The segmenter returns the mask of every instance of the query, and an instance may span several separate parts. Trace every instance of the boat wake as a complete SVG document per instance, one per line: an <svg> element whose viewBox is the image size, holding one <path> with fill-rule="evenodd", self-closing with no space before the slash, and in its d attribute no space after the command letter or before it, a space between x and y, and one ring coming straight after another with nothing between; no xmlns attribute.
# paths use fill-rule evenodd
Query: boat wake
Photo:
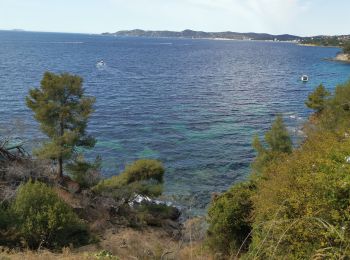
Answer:
<svg viewBox="0 0 350 260"><path fill-rule="evenodd" d="M102 61L100 61L96 63L96 69L99 71L116 76L121 78L134 79L142 79L146 78L146 76L138 73L133 72L129 72L123 71L115 67L108 66L106 62Z"/></svg>

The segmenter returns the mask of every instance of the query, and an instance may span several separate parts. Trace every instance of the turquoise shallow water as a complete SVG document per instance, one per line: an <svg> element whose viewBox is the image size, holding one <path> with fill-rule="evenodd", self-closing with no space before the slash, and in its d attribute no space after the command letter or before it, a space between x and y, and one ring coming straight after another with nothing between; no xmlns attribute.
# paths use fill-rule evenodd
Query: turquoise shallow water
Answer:
<svg viewBox="0 0 350 260"><path fill-rule="evenodd" d="M254 153L250 144L254 134L263 135L277 113L282 113L292 134L296 135L298 128L307 117L309 112L304 106L304 101L314 86L323 83L329 88L347 80L350 74L350 65L323 60L335 55L340 49L305 47L286 43L173 39L118 38L89 35L44 33L0 32L0 122L4 130L15 120L23 121L24 127L16 130L32 141L42 139L38 127L24 103L24 99L30 87L38 86L44 71L77 73L84 78L87 93L97 97L96 111L91 119L89 131L99 139L96 148L88 156L102 154L105 175L117 174L128 163L139 158L156 158L163 161L167 169L165 191L166 199L174 199L180 203L191 203L194 208L200 211L208 203L211 192L226 190L232 183L246 178ZM310 81L305 85L298 80L303 73L310 75ZM103 58L107 66L96 67L96 63Z"/></svg>

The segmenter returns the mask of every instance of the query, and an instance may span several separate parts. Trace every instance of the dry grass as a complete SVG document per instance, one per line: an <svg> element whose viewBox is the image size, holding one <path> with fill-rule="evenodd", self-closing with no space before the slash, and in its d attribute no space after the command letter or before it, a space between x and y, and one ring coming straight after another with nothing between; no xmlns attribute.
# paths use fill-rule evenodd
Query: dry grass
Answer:
<svg viewBox="0 0 350 260"><path fill-rule="evenodd" d="M161 229L149 228L142 230L136 230L127 228L116 232L112 230L107 231L99 244L83 247L77 250L77 252L97 252L102 250L106 250L117 256L121 259L162 259L175 259L174 256L179 249L179 242L170 237Z"/></svg>
<svg viewBox="0 0 350 260"><path fill-rule="evenodd" d="M0 260L49 260L53 259L72 260L85 260L96 259L96 258L93 254L83 253L73 253L68 249L63 249L62 253L54 253L47 251L28 251L20 252L12 251L4 252L0 253Z"/></svg>
<svg viewBox="0 0 350 260"><path fill-rule="evenodd" d="M126 228L117 232L112 230L108 230L101 239L99 243L71 250L67 248L63 249L62 253L55 253L47 251L41 251L37 252L31 251L18 252L14 251L4 252L0 253L0 260L10 259L19 260L40 260L61 259L65 260L106 259L112 258L102 258L96 257L97 252L106 251L110 252L121 260L137 259L142 260L154 260L158 259L167 260L212 260L216 259L204 250L200 241L189 242L184 240L176 240L169 236L164 230L155 228L149 228L142 230L137 230Z"/></svg>
<svg viewBox="0 0 350 260"><path fill-rule="evenodd" d="M202 247L202 237L197 234L198 230L194 233L192 241L188 239L188 231L185 226L184 236L179 240L170 236L161 228L147 228L143 230L125 229L114 232L110 230L106 233L103 240L98 245L92 246L89 248L80 248L78 252L89 251L95 251L106 250L124 260L132 259L149 260L157 259L168 260L213 260L214 258ZM191 227L196 226L192 221L190 224Z"/></svg>

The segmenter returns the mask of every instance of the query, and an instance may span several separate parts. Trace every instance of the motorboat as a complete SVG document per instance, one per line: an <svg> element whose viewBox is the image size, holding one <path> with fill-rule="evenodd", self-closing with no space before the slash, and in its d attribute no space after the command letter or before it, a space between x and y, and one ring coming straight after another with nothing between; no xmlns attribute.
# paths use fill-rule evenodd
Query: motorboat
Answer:
<svg viewBox="0 0 350 260"><path fill-rule="evenodd" d="M301 77L301 81L304 82L308 82L309 78L307 75L302 75Z"/></svg>
<svg viewBox="0 0 350 260"><path fill-rule="evenodd" d="M100 61L96 63L97 68L98 67L102 67L106 65L106 63L102 60L100 60Z"/></svg>

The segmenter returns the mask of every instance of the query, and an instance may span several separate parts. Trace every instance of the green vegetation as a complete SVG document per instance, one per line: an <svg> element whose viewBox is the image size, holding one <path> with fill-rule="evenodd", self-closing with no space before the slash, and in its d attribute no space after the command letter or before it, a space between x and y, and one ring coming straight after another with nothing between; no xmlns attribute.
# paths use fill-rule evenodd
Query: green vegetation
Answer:
<svg viewBox="0 0 350 260"><path fill-rule="evenodd" d="M314 109L316 113L312 120L304 128L308 137L300 148L293 151L286 149L276 157L260 157L266 153L259 141L254 143L259 155L254 163L258 162L259 168L258 174L253 174L249 182L236 185L213 202L209 211L209 244L213 250L232 256L239 254L244 258L265 259L344 259L350 256L350 216L349 212L350 204L350 166L349 162L350 154L350 139L347 130L350 126L350 82L337 86L332 96L321 85L311 94L307 102L308 106ZM248 215L251 232L248 236L246 229L237 236L237 230L229 227L236 227L237 220L246 220ZM245 196L243 200L246 204L245 210L238 206L242 198L242 185L248 185L245 191ZM237 242L242 240L245 235L247 239L239 247ZM286 147L290 147L290 141L286 141Z"/></svg>
<svg viewBox="0 0 350 260"><path fill-rule="evenodd" d="M307 137L301 146L295 149L281 116L277 117L262 141L256 136L252 142L257 154L252 166L252 173L246 181L235 185L222 194L215 196L208 210L208 226L206 244L214 255L229 259L237 256L247 259L346 259L350 256L350 81L336 87L333 93L328 92L323 85L319 85L308 97L305 104L315 112L303 128ZM81 78L67 74L56 75L46 72L39 89L32 89L27 100L27 105L32 109L44 132L50 139L37 152L39 158L48 158L59 162L58 178L62 178L64 165L72 178L85 190L78 195L42 174L35 175L35 169L27 176L22 176L17 169L15 179L9 180L5 169L1 174L9 189L1 191L0 216L0 244L12 247L38 249L42 248L57 249L70 245L82 245L91 242L90 230L105 231L104 226L116 225L133 226L151 225L160 227L175 225L170 221L179 218L179 212L176 208L150 202L136 202L135 198L139 195L153 198L162 194L165 169L158 160L142 159L128 165L122 173L109 179L99 180L100 158L90 164L78 151L79 147L94 147L95 141L85 131L95 98L85 97ZM107 251L102 251L95 257L119 259ZM33 175L44 182L28 180ZM12 189L11 185L18 185L17 189ZM186 255L192 257L193 251ZM74 212L72 206L79 215Z"/></svg>
<svg viewBox="0 0 350 260"><path fill-rule="evenodd" d="M41 148L37 150L37 155L42 158L56 160L58 163L58 170L57 174L58 178L63 178L63 165L64 161L70 159L75 154L78 147L90 148L94 146L95 142L94 138L90 137L86 133L87 122L93 110L92 107L96 99L84 95L84 90L82 86L82 78L65 73L60 75L48 72L47 71L44 75L39 88L31 89L29 95L26 99L27 105L35 114L35 118L40 124L42 132L47 135L50 140L44 144Z"/></svg>
<svg viewBox="0 0 350 260"><path fill-rule="evenodd" d="M72 244L76 245L85 244L89 241L89 235L83 222L77 216L68 205L63 202L52 189L41 182L29 182L20 186L14 202L11 209L17 220L17 228L20 233L20 237L24 240L25 244L31 248L37 248L43 246L51 248L60 248Z"/></svg>
<svg viewBox="0 0 350 260"><path fill-rule="evenodd" d="M308 108L315 110L316 113L320 113L325 108L326 104L326 98L330 96L330 91L329 93L321 83L312 93L309 94L308 99L305 103Z"/></svg>
<svg viewBox="0 0 350 260"><path fill-rule="evenodd" d="M216 251L229 255L239 250L242 244L243 244L242 250L246 250L251 238L250 233L252 228L251 224L252 212L253 207L251 198L255 191L254 185L249 181L247 181L236 185L226 192L218 197L215 198L208 211L208 221L210 225L208 229L208 237L207 242L210 247Z"/></svg>
<svg viewBox="0 0 350 260"><path fill-rule="evenodd" d="M44 183L28 181L26 184L22 184L18 189L14 200L0 205L0 245L17 246L23 246L35 249L42 247L48 248L57 249L70 245L80 245L87 244L90 240L90 236L87 227L78 217L69 206L60 199L53 189L49 187Z"/></svg>
<svg viewBox="0 0 350 260"><path fill-rule="evenodd" d="M58 250L67 246L71 247L87 244L94 238L116 225L125 227L132 226L143 227L147 225L162 227L167 224L167 229L178 233L176 221L179 217L180 213L178 209L164 204L158 204L148 199L141 201L136 199L138 195L154 198L162 194L164 170L163 166L159 161L143 159L128 165L120 175L104 180L100 180L101 158L97 157L94 162L89 162L84 159L81 148L92 148L95 144L95 139L88 135L86 131L88 120L93 110L94 98L85 96L81 78L68 74L57 75L47 72L42 79L40 88L30 90L29 95L26 99L27 105L34 113L35 118L40 124L41 129L48 139L36 152L35 163L29 156L24 159L16 157L12 160L1 160L0 165L1 169L0 196L0 246L7 246L12 249L40 249L44 248ZM96 258L118 259L119 258L103 251ZM58 163L57 178L52 178L50 171ZM64 166L68 176L62 175Z"/></svg>
<svg viewBox="0 0 350 260"><path fill-rule="evenodd" d="M302 39L301 43L304 44L309 44L319 46L341 46L343 41L339 37L335 36L317 36L315 37L310 37Z"/></svg>
<svg viewBox="0 0 350 260"><path fill-rule="evenodd" d="M350 126L350 99L349 82L337 86L335 90L333 95L330 97L326 103L326 107L323 111L321 115L318 116L317 126L320 130L336 132L344 132L347 136L347 130Z"/></svg>
<svg viewBox="0 0 350 260"><path fill-rule="evenodd" d="M285 154L288 154L292 152L292 142L288 132L284 124L281 116L277 116L276 120L273 123L271 128L265 135L265 140L267 147L263 145L257 136L253 138L253 146L257 153L255 160L252 166L255 172L256 173L260 173L267 163L276 159L278 159Z"/></svg>
<svg viewBox="0 0 350 260"><path fill-rule="evenodd" d="M292 143L290 137L286 128L284 125L283 120L281 116L277 116L276 120L275 121L272 125L272 127L270 131L266 133L265 138L265 139L267 143L270 148L269 152L274 152L291 153L292 149Z"/></svg>
<svg viewBox="0 0 350 260"><path fill-rule="evenodd" d="M257 194L256 185L265 169L269 163L280 160L292 152L292 142L281 116L277 116L270 129L265 135L265 139L266 147L262 144L258 137L254 137L253 146L257 152L256 158L253 164L253 173L251 179L245 182L235 185L229 190L213 200L208 211L208 221L209 225L207 242L212 250L229 255L239 251L242 252L247 251L251 238L253 211L253 197Z"/></svg>
<svg viewBox="0 0 350 260"><path fill-rule="evenodd" d="M311 37L303 38L300 43L302 44L309 45L321 46L332 47L338 47L343 49L343 53L348 54L350 54L350 37L348 36L318 36L316 37Z"/></svg>
<svg viewBox="0 0 350 260"><path fill-rule="evenodd" d="M349 54L350 54L350 40L344 44L343 49L344 53Z"/></svg>
<svg viewBox="0 0 350 260"><path fill-rule="evenodd" d="M349 169L346 160L350 146L350 142L333 133L322 132L311 134L301 150L296 151L284 160L272 163L264 170L263 177L257 184L257 195L253 197L254 211L253 238L249 254L258 256L262 258L281 258L285 257L295 259L310 258L328 251L339 251L345 254L348 241L349 235L345 232L350 220L348 212L349 202L348 183Z"/></svg>
<svg viewBox="0 0 350 260"><path fill-rule="evenodd" d="M12 228L14 224L14 219L13 215L9 209L7 204L6 206L5 203L0 203L0 245L9 245L14 244L14 240L16 239L17 233L16 231L12 229Z"/></svg>
<svg viewBox="0 0 350 260"><path fill-rule="evenodd" d="M130 165L126 166L125 170L120 174L118 176L114 176L108 179L102 180L92 189L96 192L103 193L112 193L116 197L131 198L137 194L152 197L160 196L162 192L164 169L163 165L157 160L143 159L137 161Z"/></svg>
<svg viewBox="0 0 350 260"><path fill-rule="evenodd" d="M73 162L67 164L66 166L67 170L70 174L72 177L74 181L78 182L81 188L89 188L95 185L99 182L100 178L101 163L102 163L100 156L96 158L95 162L91 163L91 162L86 161L82 155L78 155Z"/></svg>

